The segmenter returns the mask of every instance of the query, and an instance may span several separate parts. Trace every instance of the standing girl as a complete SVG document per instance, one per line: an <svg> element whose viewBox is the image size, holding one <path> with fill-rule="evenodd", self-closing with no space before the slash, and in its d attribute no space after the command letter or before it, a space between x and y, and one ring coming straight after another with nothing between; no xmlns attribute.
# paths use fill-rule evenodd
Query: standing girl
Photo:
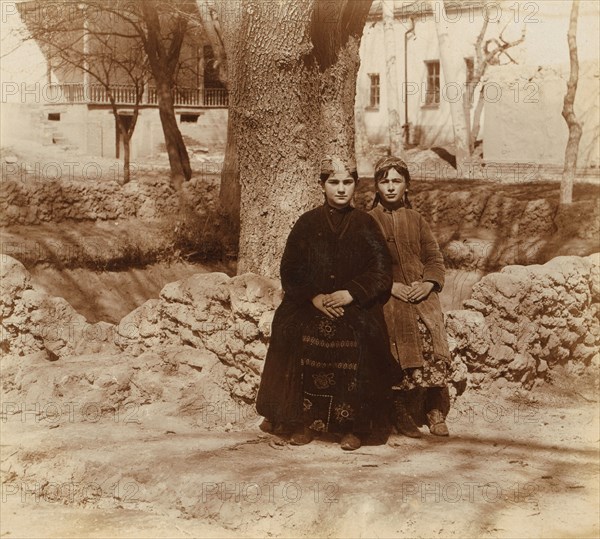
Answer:
<svg viewBox="0 0 600 539"><path fill-rule="evenodd" d="M391 351L396 361L396 371L393 382L396 427L399 432L409 437L421 437L417 425L427 424L432 435L449 436L445 420L449 407L449 395L447 387L450 364L450 355L438 293L443 287L445 270L442 255L429 226L419 213L411 209L408 193L410 177L406 163L397 157L388 157L380 160L375 167L376 196L371 214L384 234L393 262L393 280L392 297L384 309L390 340Z"/></svg>
<svg viewBox="0 0 600 539"><path fill-rule="evenodd" d="M337 159L324 160L320 177L325 203L301 216L292 228L286 244L280 267L284 298L274 315L271 338L257 398L257 411L265 417L262 430L292 431L291 444L298 445L309 443L317 432L331 432L341 435L341 448L347 450L358 449L366 435L385 428L390 400L389 377L392 363L382 305L389 299L392 284L391 259L380 231L368 214L351 206L357 179L356 171Z"/></svg>

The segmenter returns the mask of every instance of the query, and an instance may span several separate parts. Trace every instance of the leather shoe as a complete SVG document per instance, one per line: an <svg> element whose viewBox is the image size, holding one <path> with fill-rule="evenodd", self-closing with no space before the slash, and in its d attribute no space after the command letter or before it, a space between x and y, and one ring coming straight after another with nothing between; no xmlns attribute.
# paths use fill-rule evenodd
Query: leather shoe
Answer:
<svg viewBox="0 0 600 539"><path fill-rule="evenodd" d="M260 430L266 433L273 433L273 425L268 419L264 418L260 424L259 427Z"/></svg>
<svg viewBox="0 0 600 539"><path fill-rule="evenodd" d="M437 409L434 409L427 413L428 424L431 434L438 436L449 436L449 431L445 422L444 417L441 411Z"/></svg>
<svg viewBox="0 0 600 539"><path fill-rule="evenodd" d="M361 446L361 441L358 437L351 433L347 433L341 438L340 445L343 450L349 451L358 450Z"/></svg>
<svg viewBox="0 0 600 539"><path fill-rule="evenodd" d="M421 438L422 434L402 401L401 398L396 398L395 403L395 407L396 415L394 423L398 432L408 437L415 438Z"/></svg>
<svg viewBox="0 0 600 539"><path fill-rule="evenodd" d="M309 428L303 427L305 428L300 428L293 433L290 439L290 444L298 446L305 445L309 443L313 440L313 436L312 432Z"/></svg>

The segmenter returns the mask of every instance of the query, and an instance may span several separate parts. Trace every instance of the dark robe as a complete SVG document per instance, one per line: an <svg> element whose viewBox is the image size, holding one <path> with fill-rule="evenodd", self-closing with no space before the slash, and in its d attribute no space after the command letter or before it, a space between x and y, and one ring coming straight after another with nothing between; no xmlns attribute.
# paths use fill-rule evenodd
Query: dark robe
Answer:
<svg viewBox="0 0 600 539"><path fill-rule="evenodd" d="M257 411L276 425L306 425L303 388L309 375L307 369L307 342L313 340L317 329L327 321L322 313L312 305L312 297L340 290L348 290L355 301L344 307L344 315L337 322L342 332L350 333L354 336L339 342L359 345L346 350L349 356L356 353L358 401L360 405L354 425L356 433L386 427L391 386L390 376L393 359L389 351L387 331L382 307L390 297L392 282L392 264L386 243L374 220L364 212L350 207L345 210L335 210L324 205L302 215L291 230L281 262L281 278L284 297L274 316L271 337L257 398ZM334 352L344 357L344 350Z"/></svg>

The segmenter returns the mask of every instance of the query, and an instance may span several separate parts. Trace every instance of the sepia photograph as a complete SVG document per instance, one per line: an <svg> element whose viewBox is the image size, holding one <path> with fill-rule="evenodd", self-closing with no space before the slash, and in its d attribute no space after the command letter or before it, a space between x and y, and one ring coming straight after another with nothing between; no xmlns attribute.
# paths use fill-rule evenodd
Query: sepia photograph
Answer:
<svg viewBox="0 0 600 539"><path fill-rule="evenodd" d="M600 3L596 0L0 0L0 539L361 538L600 539Z"/></svg>

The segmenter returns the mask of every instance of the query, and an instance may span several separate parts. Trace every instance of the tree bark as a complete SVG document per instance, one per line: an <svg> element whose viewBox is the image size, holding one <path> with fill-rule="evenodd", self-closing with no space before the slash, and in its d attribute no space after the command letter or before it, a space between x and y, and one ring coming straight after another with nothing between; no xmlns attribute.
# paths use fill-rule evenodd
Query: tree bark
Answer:
<svg viewBox="0 0 600 539"><path fill-rule="evenodd" d="M443 0L431 0L439 46L440 57L445 86L454 85L460 97L449 102L454 131L454 138L456 157L457 171L462 171L470 155L469 148L469 131L466 123L464 102L463 82L458 79L462 66L461 59L453 52L458 49L453 46L449 25Z"/></svg>
<svg viewBox="0 0 600 539"><path fill-rule="evenodd" d="M256 0L243 0L232 4L222 3L220 15L221 28L227 56L230 124L229 137L234 136L239 164L241 220L238 265L238 273L253 272L272 277L278 276L281 254L291 227L299 215L323 201L318 185L320 159L329 153L347 160L354 159L354 105L359 39L371 2L359 0L332 3L324 0L273 3Z"/></svg>
<svg viewBox="0 0 600 539"><path fill-rule="evenodd" d="M579 4L579 0L573 0L567 37L569 49L570 61L570 75L567 84L567 91L564 98L562 114L567 124L569 131L569 135L565 152L565 158L560 193L560 204L568 204L572 203L572 193L578 157L579 145L582 134L582 126L578 121L574 109L574 105L578 83L579 67L577 45L576 37L577 33L577 28Z"/></svg>
<svg viewBox="0 0 600 539"><path fill-rule="evenodd" d="M128 137L123 137L123 143L124 153L123 157L124 173L124 177L123 184L127 184L130 180L130 141Z"/></svg>

